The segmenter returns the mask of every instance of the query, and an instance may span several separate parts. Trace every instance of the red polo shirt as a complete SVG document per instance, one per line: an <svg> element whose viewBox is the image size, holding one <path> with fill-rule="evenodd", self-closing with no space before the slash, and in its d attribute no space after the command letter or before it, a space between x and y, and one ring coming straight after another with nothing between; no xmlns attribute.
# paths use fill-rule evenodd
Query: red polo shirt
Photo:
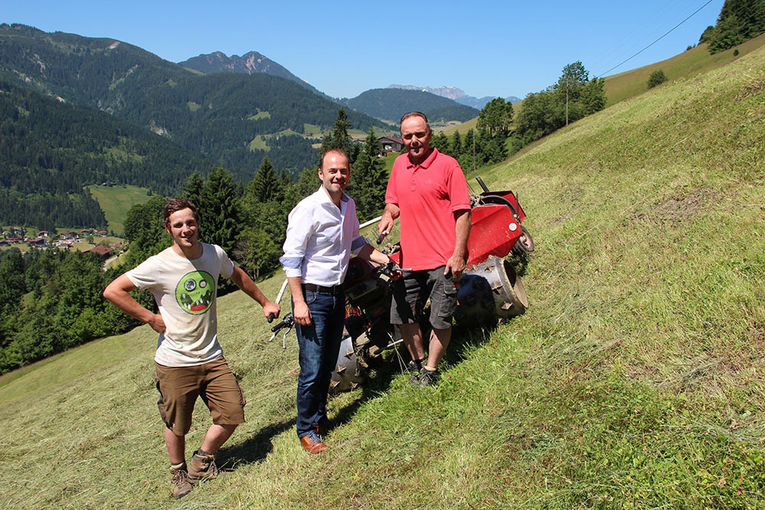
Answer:
<svg viewBox="0 0 765 510"><path fill-rule="evenodd" d="M454 211L470 209L470 201L466 180L460 167L455 159L434 149L421 165L412 165L407 154L396 157L387 188L385 201L398 206L400 210L401 241L401 267L416 270L432 269L444 265L454 252L456 237Z"/></svg>

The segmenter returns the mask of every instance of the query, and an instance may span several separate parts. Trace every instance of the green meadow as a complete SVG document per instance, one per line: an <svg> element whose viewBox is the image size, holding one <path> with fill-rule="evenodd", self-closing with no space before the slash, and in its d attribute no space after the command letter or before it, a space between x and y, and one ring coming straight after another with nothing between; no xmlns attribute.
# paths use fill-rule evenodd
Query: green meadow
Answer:
<svg viewBox="0 0 765 510"><path fill-rule="evenodd" d="M122 185L106 186L92 185L87 187L104 212L108 225L108 229L119 235L124 234L124 220L129 209L134 205L148 201L150 197L147 193L148 189L130 185Z"/></svg>
<svg viewBox="0 0 765 510"><path fill-rule="evenodd" d="M411 509L440 508L765 508L765 129L765 48L760 47L718 68L685 76L615 104L528 147L507 161L481 171L491 189L511 189L519 193L537 248L521 271L531 306L526 313L484 333L457 329L440 383L418 391L398 372L394 352L368 385L330 400L330 415L340 423L328 436L329 452L309 457L299 446L294 429L297 350L294 334L268 343L270 332L258 306L239 291L219 301L219 337L247 398L247 419L217 456L226 471L219 479L202 484L179 502L170 498L170 479L152 373L156 335L148 326L88 344L0 379L0 500L5 508L328 508ZM208 412L200 402L186 450L198 447L209 422ZM280 275L260 284L268 296L275 296L282 280Z"/></svg>

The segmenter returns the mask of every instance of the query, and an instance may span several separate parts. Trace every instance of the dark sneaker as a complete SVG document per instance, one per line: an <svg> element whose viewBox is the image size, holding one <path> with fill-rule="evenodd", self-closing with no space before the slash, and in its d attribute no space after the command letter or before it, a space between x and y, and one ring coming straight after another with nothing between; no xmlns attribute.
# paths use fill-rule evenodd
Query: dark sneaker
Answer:
<svg viewBox="0 0 765 510"><path fill-rule="evenodd" d="M172 481L173 489L172 494L174 498L179 499L190 493L193 487L189 479L188 473L185 465L176 469L171 468Z"/></svg>
<svg viewBox="0 0 765 510"><path fill-rule="evenodd" d="M431 371L423 367L420 371L419 376L418 387L422 388L433 385L436 383L439 377L439 373L437 370Z"/></svg>
<svg viewBox="0 0 765 510"><path fill-rule="evenodd" d="M214 455L202 455L195 452L189 464L188 475L191 482L195 482L209 480L217 477L220 472L214 461Z"/></svg>
<svg viewBox="0 0 765 510"><path fill-rule="evenodd" d="M419 376L420 368L418 364L414 360L410 360L406 368L410 376L410 385L419 385Z"/></svg>

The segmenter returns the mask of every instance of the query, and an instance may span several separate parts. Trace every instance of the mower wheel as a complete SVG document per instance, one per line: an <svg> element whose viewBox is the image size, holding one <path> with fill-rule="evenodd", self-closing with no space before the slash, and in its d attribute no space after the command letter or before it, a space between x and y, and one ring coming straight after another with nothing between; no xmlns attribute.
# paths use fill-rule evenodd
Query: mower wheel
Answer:
<svg viewBox="0 0 765 510"><path fill-rule="evenodd" d="M528 231L525 227L521 225L520 227L522 232L521 236L517 240L512 249L513 252L518 255L523 255L531 253L535 250L535 245L532 237Z"/></svg>

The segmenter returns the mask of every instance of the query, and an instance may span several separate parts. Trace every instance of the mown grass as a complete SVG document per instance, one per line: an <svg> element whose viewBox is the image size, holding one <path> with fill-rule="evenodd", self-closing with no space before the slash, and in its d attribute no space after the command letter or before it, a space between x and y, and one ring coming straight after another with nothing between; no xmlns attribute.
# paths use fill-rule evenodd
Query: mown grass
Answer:
<svg viewBox="0 0 765 510"><path fill-rule="evenodd" d="M104 212L108 225L108 229L119 235L124 233L124 220L129 209L134 205L146 202L150 197L147 193L148 189L130 185L124 185L106 186L92 185L87 187Z"/></svg>
<svg viewBox="0 0 765 510"><path fill-rule="evenodd" d="M383 372L369 385L331 400L331 415L341 423L327 438L333 449L318 457L301 451L294 432L297 351L291 335L283 352L278 339L269 345L267 325L256 306L240 292L220 298L219 335L248 399L247 420L217 457L230 471L178 502L170 500L166 458L156 411L151 358L156 336L148 327L86 345L0 386L0 499L6 507L371 508L752 508L765 507L765 385L765 172L762 149L765 138L765 49L761 48L720 69L672 82L575 123L483 174L490 188L519 191L537 247L523 274L531 305L527 313L485 334L457 329L440 384L421 392L409 386L405 377ZM188 445L196 449L210 419L200 403ZM277 276L261 285L273 297L282 279Z"/></svg>

